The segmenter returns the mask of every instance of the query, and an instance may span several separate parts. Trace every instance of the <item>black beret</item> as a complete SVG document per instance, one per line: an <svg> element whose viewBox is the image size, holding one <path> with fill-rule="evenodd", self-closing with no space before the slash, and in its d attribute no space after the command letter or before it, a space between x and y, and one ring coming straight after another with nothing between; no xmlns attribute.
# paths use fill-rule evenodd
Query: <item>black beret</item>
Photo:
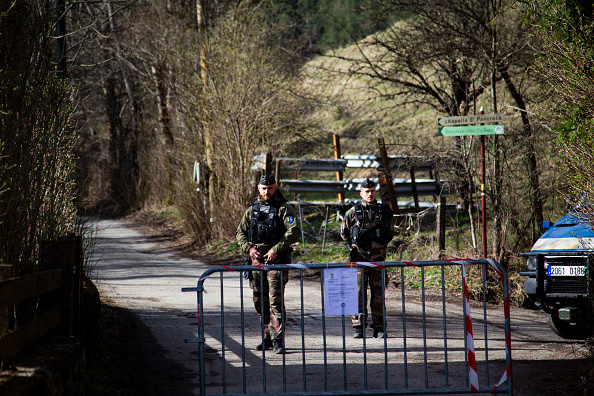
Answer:
<svg viewBox="0 0 594 396"><path fill-rule="evenodd" d="M362 182L361 187L364 188L374 188L376 187L376 183L372 180L369 178L367 178Z"/></svg>
<svg viewBox="0 0 594 396"><path fill-rule="evenodd" d="M273 175L269 174L266 174L262 176L259 182L260 185L269 185L276 184L276 181Z"/></svg>

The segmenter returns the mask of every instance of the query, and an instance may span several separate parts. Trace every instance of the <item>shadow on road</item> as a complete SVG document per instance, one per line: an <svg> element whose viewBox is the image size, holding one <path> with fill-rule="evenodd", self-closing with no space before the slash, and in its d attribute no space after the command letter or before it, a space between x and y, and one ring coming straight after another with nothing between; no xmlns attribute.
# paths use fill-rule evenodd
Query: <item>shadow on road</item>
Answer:
<svg viewBox="0 0 594 396"><path fill-rule="evenodd" d="M166 357L167 352L159 345L146 325L137 316L127 309L102 303L101 325L101 352L94 362L86 363L90 367L87 371L85 383L86 396L113 395L128 396L193 395L192 390L197 387L191 382L192 374L182 365Z"/></svg>

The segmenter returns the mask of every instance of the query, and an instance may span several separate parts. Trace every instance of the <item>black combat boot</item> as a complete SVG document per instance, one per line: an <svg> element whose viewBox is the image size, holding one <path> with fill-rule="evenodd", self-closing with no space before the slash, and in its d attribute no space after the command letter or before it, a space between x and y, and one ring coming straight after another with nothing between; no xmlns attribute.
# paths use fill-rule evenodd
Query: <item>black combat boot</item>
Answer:
<svg viewBox="0 0 594 396"><path fill-rule="evenodd" d="M276 339L274 340L273 341L273 349L274 353L279 354L283 354L284 352L284 344L282 339Z"/></svg>
<svg viewBox="0 0 594 396"><path fill-rule="evenodd" d="M376 338L387 338L387 334L385 333L383 328L375 328L374 330L373 337Z"/></svg>
<svg viewBox="0 0 594 396"><path fill-rule="evenodd" d="M269 350L273 348L273 343L271 339L266 337L264 340L264 346L266 350ZM255 347L255 350L261 351L263 348L263 344L261 343Z"/></svg>

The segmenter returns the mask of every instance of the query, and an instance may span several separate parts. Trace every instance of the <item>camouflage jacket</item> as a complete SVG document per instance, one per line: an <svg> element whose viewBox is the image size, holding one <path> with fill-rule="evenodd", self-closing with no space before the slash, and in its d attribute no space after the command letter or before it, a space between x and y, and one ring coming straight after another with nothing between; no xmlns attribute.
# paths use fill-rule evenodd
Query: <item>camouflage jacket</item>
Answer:
<svg viewBox="0 0 594 396"><path fill-rule="evenodd" d="M387 205L378 203L377 201L369 202L362 200L361 205L363 209L363 220L362 225L356 215L356 205L349 209L345 215L341 227L341 238L350 244L356 243L360 258L365 261L384 261L386 257L386 249L389 242L394 237L394 227L391 209ZM365 238L361 238L357 241L352 240L353 228L360 230L371 231L367 233ZM383 216L379 215L380 210L380 205L384 205ZM374 231L379 229L383 230L378 233Z"/></svg>
<svg viewBox="0 0 594 396"><path fill-rule="evenodd" d="M265 253L271 249L278 254L286 251L290 248L292 244L298 241L300 234L300 230L297 224L297 216L295 210L288 202L279 189L269 201L264 200L259 196L258 201L262 205L272 205L278 207L278 216L283 222L285 229L284 234L276 244L272 243L260 243L253 245L249 238L249 230L251 223L251 219L252 207L250 206L244 213L241 219L236 232L236 239L241 249L244 253L248 253L250 248L254 245L260 252Z"/></svg>

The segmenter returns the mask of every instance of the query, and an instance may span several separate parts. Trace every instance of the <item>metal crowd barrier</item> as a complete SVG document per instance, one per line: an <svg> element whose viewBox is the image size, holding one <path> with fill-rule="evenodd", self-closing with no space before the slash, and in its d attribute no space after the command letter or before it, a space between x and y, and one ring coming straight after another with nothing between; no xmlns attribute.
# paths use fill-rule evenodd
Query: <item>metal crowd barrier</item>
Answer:
<svg viewBox="0 0 594 396"><path fill-rule="evenodd" d="M183 292L197 292L197 338L185 340L189 343L198 343L200 394L227 395L245 394L256 395L375 395L495 393L512 395L511 358L508 282L507 274L499 263L485 259L456 259L450 260L404 262L300 264L249 266L217 266L204 271L195 288L182 288ZM370 328L363 339L353 339L350 316L326 314L323 271L355 267L360 271L379 268L383 278L397 279L398 284L385 290L384 323L388 338L372 338ZM244 277L250 271L286 270L290 279L285 288L284 304L286 313L284 332L285 354L275 355L272 350L255 351L254 347L264 340L263 325L252 304L252 291ZM486 281L493 282L494 277L501 280L503 306L492 306L486 302ZM471 306L468 299L467 278L482 284L483 301ZM461 286L458 292L450 292L452 272Z"/></svg>

